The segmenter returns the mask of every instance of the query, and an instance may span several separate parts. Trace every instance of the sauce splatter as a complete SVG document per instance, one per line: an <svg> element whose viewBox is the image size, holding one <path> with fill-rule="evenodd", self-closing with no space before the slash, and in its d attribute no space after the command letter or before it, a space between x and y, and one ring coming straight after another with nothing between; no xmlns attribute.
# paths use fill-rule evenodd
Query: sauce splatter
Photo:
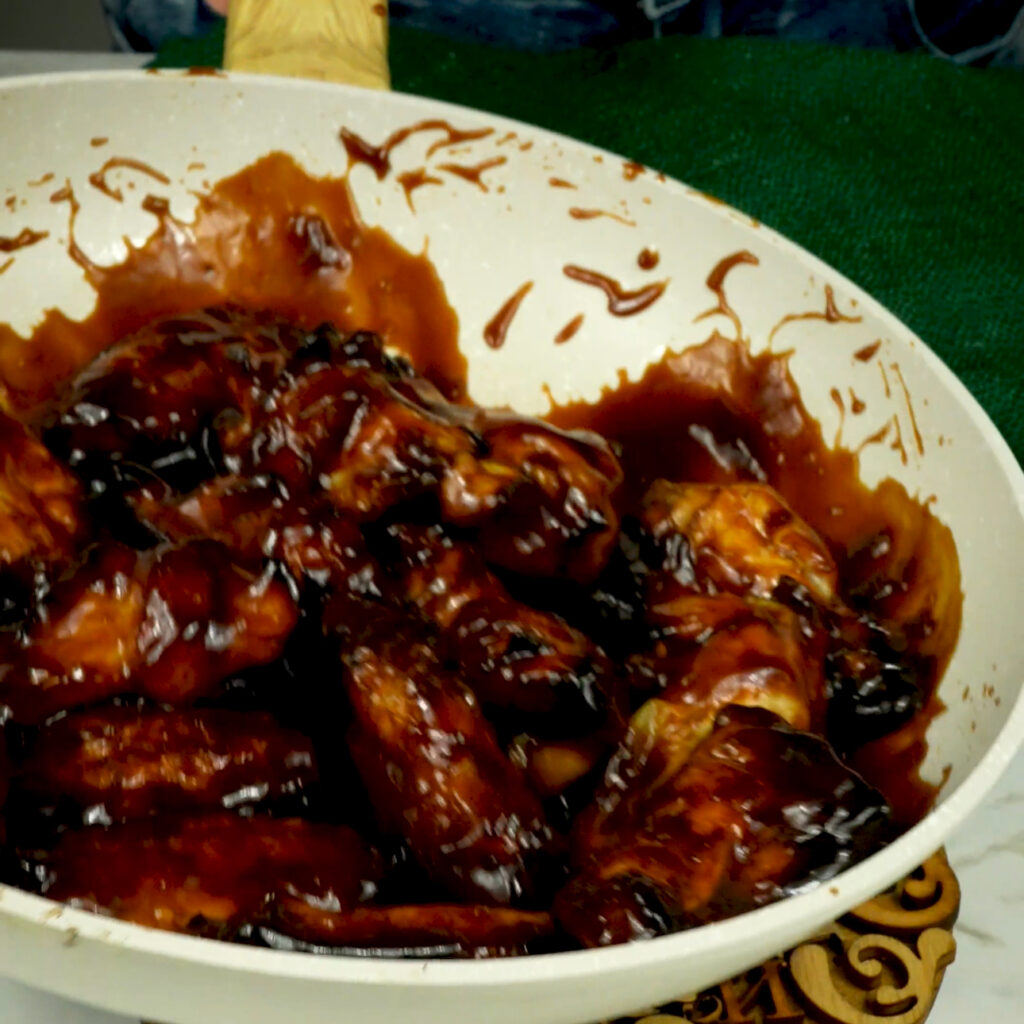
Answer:
<svg viewBox="0 0 1024 1024"><path fill-rule="evenodd" d="M205 169L207 165L203 162L199 161L193 161L188 164L186 169L188 172L192 172Z"/></svg>
<svg viewBox="0 0 1024 1024"><path fill-rule="evenodd" d="M571 182L565 179L557 177L550 177L548 181L549 185L556 188L577 189L577 186Z"/></svg>
<svg viewBox="0 0 1024 1024"><path fill-rule="evenodd" d="M223 78L227 77L223 71L215 67L209 66L192 66L187 69L185 73L187 77L214 77Z"/></svg>
<svg viewBox="0 0 1024 1024"><path fill-rule="evenodd" d="M8 209L9 210L13 211L17 204L17 195L10 195L5 198L5 204Z"/></svg>
<svg viewBox="0 0 1024 1024"><path fill-rule="evenodd" d="M80 249L73 234L77 203L70 185L55 193L55 200L70 203L69 255L79 263L97 295L95 311L83 321L74 321L58 310L50 310L27 338L0 324L0 384L14 413L45 412L45 404L74 373L114 341L153 320L229 300L246 308L271 310L309 327L330 319L342 330L371 330L381 334L387 344L404 353L446 394L457 399L465 394L466 361L457 347L458 324L433 265L425 256L410 254L381 229L368 227L360 220L345 179L312 177L289 156L275 152L216 184L208 194L201 195L192 222L175 219L166 208L156 209L158 228L144 243L130 245L125 261L111 266L99 266Z"/></svg>
<svg viewBox="0 0 1024 1024"><path fill-rule="evenodd" d="M668 284L668 280L657 282L637 290L626 290L619 282L604 274L573 265L567 265L562 269L566 276L582 283L599 288L605 293L608 304L608 310L612 315L621 317L634 315L648 308L662 296Z"/></svg>
<svg viewBox="0 0 1024 1024"><path fill-rule="evenodd" d="M495 146L501 146L517 138L517 133L513 131L509 131L495 141Z"/></svg>
<svg viewBox="0 0 1024 1024"><path fill-rule="evenodd" d="M17 236L9 237L0 236L0 253L8 254L41 242L49 236L49 231L36 231L26 227Z"/></svg>
<svg viewBox="0 0 1024 1024"><path fill-rule="evenodd" d="M713 268L706 280L706 285L716 296L718 300L716 305L696 317L694 323L717 314L722 314L730 320L735 328L737 341L742 338L742 326L739 318L728 302L725 293L725 285L728 274L736 267L744 264L757 266L760 262L757 256L744 249L723 258Z"/></svg>
<svg viewBox="0 0 1024 1024"><path fill-rule="evenodd" d="M598 209L586 209L572 206L569 210L569 214L573 219L582 220L587 220L605 217L612 219L627 226L636 227L636 222L614 212Z"/></svg>
<svg viewBox="0 0 1024 1024"><path fill-rule="evenodd" d="M841 394L837 387L830 388L830 397L837 408L839 413L839 423L833 443L834 448L840 447L845 423L846 411L844 402Z"/></svg>
<svg viewBox="0 0 1024 1024"><path fill-rule="evenodd" d="M864 362L868 362L872 360L882 344L881 338L872 343L854 352L854 359Z"/></svg>
<svg viewBox="0 0 1024 1024"><path fill-rule="evenodd" d="M506 163L508 158L501 156L482 161L475 165L467 166L449 163L439 165L438 169L461 178L475 185L483 192L490 191L482 179L482 175L488 170Z"/></svg>
<svg viewBox="0 0 1024 1024"><path fill-rule="evenodd" d="M640 175L644 173L646 169L643 164L633 161L625 161L623 165L623 178L628 181L633 181Z"/></svg>
<svg viewBox="0 0 1024 1024"><path fill-rule="evenodd" d="M650 248L645 248L637 255L637 263L640 268L646 270L651 270L655 268L661 260L658 252Z"/></svg>
<svg viewBox="0 0 1024 1024"><path fill-rule="evenodd" d="M28 182L29 187L39 187L53 180L55 175L51 172L47 172L38 179L34 180Z"/></svg>
<svg viewBox="0 0 1024 1024"><path fill-rule="evenodd" d="M372 11L379 16L386 18L388 14L387 6L383 3L375 3L372 8Z"/></svg>
<svg viewBox="0 0 1024 1024"><path fill-rule="evenodd" d="M887 437L892 427L892 420L887 420L883 426L879 429L865 438L857 448L855 452L859 455L864 449L873 444L878 444L883 442Z"/></svg>
<svg viewBox="0 0 1024 1024"><path fill-rule="evenodd" d="M888 377L884 365L880 359L878 363L883 382L885 396L887 399L891 398L891 390Z"/></svg>
<svg viewBox="0 0 1024 1024"><path fill-rule="evenodd" d="M9 257L2 263L0 263L0 275L4 274L15 263L14 257Z"/></svg>
<svg viewBox="0 0 1024 1024"><path fill-rule="evenodd" d="M850 323L861 322L862 318L860 315L854 315L842 314L835 304L834 292L831 285L825 284L825 308L823 312L814 311L796 314L789 314L783 317L771 330L768 337L768 344L771 345L776 334L786 325L797 321L820 320L829 323L845 322ZM860 358L859 353L855 358Z"/></svg>
<svg viewBox="0 0 1024 1024"><path fill-rule="evenodd" d="M379 180L383 180L391 169L390 158L393 150L412 136L418 133L440 131L444 133L444 138L430 147L427 152L428 156L443 147L492 135L494 128L462 130L456 128L444 119L427 119L394 131L383 143L375 146L347 128L341 128L340 137L348 156L350 165L361 162L372 169Z"/></svg>
<svg viewBox="0 0 1024 1024"><path fill-rule="evenodd" d="M904 396L913 433L916 448L919 455L924 455L925 450L922 437L918 425L910 394L901 370L898 363L894 362L889 365L897 376Z"/></svg>
<svg viewBox="0 0 1024 1024"><path fill-rule="evenodd" d="M904 466L908 464L909 459L903 436L901 425L898 416L894 415L892 421L895 432L893 440L890 445L890 449L898 452L900 456L901 462Z"/></svg>
<svg viewBox="0 0 1024 1024"><path fill-rule="evenodd" d="M577 334L584 321L584 314L576 314L558 333L554 339L554 343L558 345L566 343Z"/></svg>
<svg viewBox="0 0 1024 1024"><path fill-rule="evenodd" d="M400 173L397 177L397 181L404 191L407 203L410 209L415 212L412 194L415 190L428 185L442 185L441 179L429 174L424 167Z"/></svg>
<svg viewBox="0 0 1024 1024"><path fill-rule="evenodd" d="M98 148L106 145L110 140L106 137L101 137L97 136L92 138L90 141L90 146L94 148Z"/></svg>
<svg viewBox="0 0 1024 1024"><path fill-rule="evenodd" d="M162 184L166 185L170 183L170 179L163 173L136 159L121 157L112 157L106 161L99 170L89 175L88 179L91 185L109 197L119 202L123 201L123 192L119 189L111 186L106 179L109 172L115 169L128 169L137 171L150 177Z"/></svg>
<svg viewBox="0 0 1024 1024"><path fill-rule="evenodd" d="M848 388L850 399L850 410L853 415L860 415L866 410L866 404L862 399L857 396L851 387Z"/></svg>
<svg viewBox="0 0 1024 1024"><path fill-rule="evenodd" d="M533 286L533 281L528 281L523 284L501 307L484 328L484 339L488 346L494 349L500 349L505 343L510 326L523 301Z"/></svg>

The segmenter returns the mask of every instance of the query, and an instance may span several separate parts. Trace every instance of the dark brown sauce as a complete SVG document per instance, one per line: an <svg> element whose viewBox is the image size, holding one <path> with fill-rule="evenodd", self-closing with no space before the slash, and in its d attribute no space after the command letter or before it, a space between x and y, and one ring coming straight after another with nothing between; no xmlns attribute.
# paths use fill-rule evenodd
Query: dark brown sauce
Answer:
<svg viewBox="0 0 1024 1024"><path fill-rule="evenodd" d="M857 396L851 387L848 388L850 399L850 410L853 415L861 415L866 409L866 404L862 399Z"/></svg>
<svg viewBox="0 0 1024 1024"><path fill-rule="evenodd" d="M658 252L650 248L645 248L638 254L637 263L640 268L646 270L652 270L660 263L660 257Z"/></svg>
<svg viewBox="0 0 1024 1024"><path fill-rule="evenodd" d="M373 145L347 128L341 128L340 137L349 158L350 166L355 163L363 163L371 168L379 180L385 178L391 167L390 158L392 151L416 133L442 131L446 136L439 142L435 142L427 151L428 156L438 149L466 141L485 137L493 133L493 128L462 130L453 127L448 121L441 119L427 119L394 131L382 144Z"/></svg>
<svg viewBox="0 0 1024 1024"><path fill-rule="evenodd" d="M610 211L598 209L586 209L577 207L573 207L569 209L569 214L572 218L580 220L587 220L605 217L612 219L627 226L633 227L637 226L635 222L623 216Z"/></svg>
<svg viewBox="0 0 1024 1024"><path fill-rule="evenodd" d="M856 450L858 455L869 445L882 443L887 438L892 426L892 420L887 420L883 426L863 440Z"/></svg>
<svg viewBox="0 0 1024 1024"><path fill-rule="evenodd" d="M839 423L833 444L833 447L837 448L841 445L843 432L845 424L846 410L844 401L840 392L835 386L830 389L830 397L837 408L839 413Z"/></svg>
<svg viewBox="0 0 1024 1024"><path fill-rule="evenodd" d="M106 137L101 137L93 137L90 141L90 146L97 148L106 145L110 140Z"/></svg>
<svg viewBox="0 0 1024 1024"><path fill-rule="evenodd" d="M130 246L126 261L108 268L94 263L78 248L71 225L69 249L97 293L97 307L85 321L74 321L58 310L49 310L31 336L24 338L7 325L0 325L0 383L14 412L29 413L47 401L75 372L112 342L152 320L228 300L253 308L269 308L308 326L331 319L344 330L367 329L379 332L388 344L403 352L450 397L464 395L466 361L457 348L457 320L431 262L424 256L409 254L381 230L362 224L344 179L312 178L289 157L276 152L218 183L209 194L200 196L194 220L186 224L160 211L157 230L144 244ZM52 197L71 204L72 221L78 203L68 185ZM347 258L358 249L358 261Z"/></svg>
<svg viewBox="0 0 1024 1024"><path fill-rule="evenodd" d="M874 342L858 350L854 354L854 358L863 362L868 362L872 360L882 344L881 338Z"/></svg>
<svg viewBox="0 0 1024 1024"><path fill-rule="evenodd" d="M648 308L662 296L669 282L665 280L634 290L626 290L619 282L604 274L573 265L566 265L563 269L565 275L584 284L600 288L607 297L609 314L622 317L634 315Z"/></svg>
<svg viewBox="0 0 1024 1024"><path fill-rule="evenodd" d="M386 18L388 14L387 6L383 3L375 3L372 8L372 11L379 16Z"/></svg>
<svg viewBox="0 0 1024 1024"><path fill-rule="evenodd" d="M0 253L11 253L41 242L49 236L49 232L43 231L36 231L26 227L17 236L9 237L0 236Z"/></svg>
<svg viewBox="0 0 1024 1024"><path fill-rule="evenodd" d="M728 274L736 267L744 264L757 266L760 260L752 253L746 250L741 250L724 258L717 263L706 279L706 285L716 296L718 300L717 304L697 317L695 323L717 314L722 314L730 319L736 330L736 339L740 340L742 336L742 326L737 315L728 302L725 292L725 285Z"/></svg>
<svg viewBox="0 0 1024 1024"><path fill-rule="evenodd" d="M8 209L9 210L13 211L17 204L17 195L10 195L5 198L5 204Z"/></svg>
<svg viewBox="0 0 1024 1024"><path fill-rule="evenodd" d="M906 404L914 438L916 448L919 455L924 455L925 450L922 436L919 429L916 416L910 394L903 375L898 363L894 362L890 364L891 368L896 374L905 399Z"/></svg>
<svg viewBox="0 0 1024 1024"><path fill-rule="evenodd" d="M13 257L9 257L2 263L0 263L0 275L2 275L13 266L15 261Z"/></svg>
<svg viewBox="0 0 1024 1024"><path fill-rule="evenodd" d="M438 169L463 179L475 185L483 192L488 192L489 188L482 179L482 175L488 170L506 163L508 158L501 156L482 161L475 165L468 166L451 163L440 164Z"/></svg>
<svg viewBox="0 0 1024 1024"><path fill-rule="evenodd" d="M550 177L548 182L551 187L573 189L577 189L577 186L571 182L559 177Z"/></svg>
<svg viewBox="0 0 1024 1024"><path fill-rule="evenodd" d="M927 667L922 674L928 698L925 709L900 730L861 749L854 765L887 796L901 825L917 821L933 802L937 789L921 780L917 772L926 749L924 736L930 721L942 708L934 690L958 640L962 605L958 557L950 530L896 481L888 478L872 491L860 481L857 454L825 446L820 426L805 409L788 368L788 356L766 352L754 356L747 346L716 334L704 344L679 353L669 352L633 382L621 371L617 385L606 388L599 400L554 406L547 417L559 427L592 429L618 444L626 474L621 500L625 511L636 509L650 482L656 479L720 482L764 478L824 537L839 564L842 593L858 593L869 611L904 628L911 650ZM721 286L717 276L708 287Z"/></svg>
<svg viewBox="0 0 1024 1024"><path fill-rule="evenodd" d="M773 327L769 334L768 341L769 346L774 339L775 335L787 324L798 321L819 320L829 323L845 322L850 323L862 322L861 315L852 315L842 314L835 305L834 293L831 285L825 284L825 308L823 312L810 312L786 315ZM855 358L860 358L859 353Z"/></svg>
<svg viewBox="0 0 1024 1024"><path fill-rule="evenodd" d="M559 331L554 340L554 344L564 344L573 338L577 333L582 325L584 318L584 314L577 314Z"/></svg>
<svg viewBox="0 0 1024 1024"><path fill-rule="evenodd" d="M643 164L633 161L625 161L623 165L623 176L625 180L632 181L645 172L646 169Z"/></svg>
<svg viewBox="0 0 1024 1024"><path fill-rule="evenodd" d="M483 333L486 343L493 349L500 349L504 344L511 324L521 304L533 286L533 281L528 281L523 284L501 307L491 320L486 325Z"/></svg>
<svg viewBox="0 0 1024 1024"><path fill-rule="evenodd" d="M904 441L902 429L898 415L894 415L892 421L894 428L894 436L890 448L898 453L900 457L902 465L907 466L909 459L907 449Z"/></svg>
<svg viewBox="0 0 1024 1024"><path fill-rule="evenodd" d="M889 380L884 365L880 359L878 363L883 382L885 396L887 399L891 398L891 390Z"/></svg>
<svg viewBox="0 0 1024 1024"><path fill-rule="evenodd" d="M191 77L216 77L223 78L227 77L223 71L215 67L209 66L192 66L187 69L186 76Z"/></svg>
<svg viewBox="0 0 1024 1024"><path fill-rule="evenodd" d="M407 203L410 209L415 212L412 194L415 190L428 185L442 185L441 179L429 174L426 168L422 167L400 173L397 177L397 181L404 191Z"/></svg>
<svg viewBox="0 0 1024 1024"><path fill-rule="evenodd" d="M119 189L110 186L107 181L107 176L110 171L116 169L132 169L149 176L160 183L165 185L170 183L170 179L164 174L141 161L132 158L118 157L112 157L106 161L99 170L89 175L88 179L91 185L109 197L117 201L123 201L123 192Z"/></svg>

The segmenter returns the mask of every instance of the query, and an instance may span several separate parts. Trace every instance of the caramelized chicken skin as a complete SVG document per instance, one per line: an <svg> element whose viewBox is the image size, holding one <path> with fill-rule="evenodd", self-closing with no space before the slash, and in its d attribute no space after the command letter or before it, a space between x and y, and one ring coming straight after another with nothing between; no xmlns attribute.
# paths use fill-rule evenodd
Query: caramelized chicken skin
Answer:
<svg viewBox="0 0 1024 1024"><path fill-rule="evenodd" d="M485 705L523 712L540 731L552 730L561 737L586 734L615 724L615 675L609 659L586 637L555 615L536 609L513 598L469 543L453 540L438 529L403 526L392 527L389 532L400 553L400 585L404 596L438 629L444 653L457 664L462 675Z"/></svg>
<svg viewBox="0 0 1024 1024"><path fill-rule="evenodd" d="M722 591L769 599L784 576L804 586L823 606L836 600L837 572L833 557L813 529L793 512L778 493L767 484L753 483L712 484L676 483L658 479L645 494L643 522L655 539L663 544L675 537L685 540L694 584L703 590ZM675 571L678 580L684 570L681 565Z"/></svg>
<svg viewBox="0 0 1024 1024"><path fill-rule="evenodd" d="M107 707L68 715L44 727L18 774L17 789L40 806L54 807L71 804L91 821L122 822L168 812L202 812L247 805L297 792L317 778L314 749L308 738L279 726L269 714L211 709L168 711L153 708Z"/></svg>
<svg viewBox="0 0 1024 1024"><path fill-rule="evenodd" d="M430 647L386 615L369 634L346 644L343 654L345 682L358 724L350 741L354 759L384 828L401 834L430 876L457 897L473 903L501 906L529 900L533 895L533 870L552 847L552 836L538 801L500 747L474 695L461 681L445 672Z"/></svg>
<svg viewBox="0 0 1024 1024"><path fill-rule="evenodd" d="M55 566L70 560L85 533L81 488L77 480L24 425L0 411L0 572L11 571L22 577L30 577L37 566Z"/></svg>
<svg viewBox="0 0 1024 1024"><path fill-rule="evenodd" d="M246 667L268 662L279 656L298 616L296 606L286 587L265 570L236 564L219 545L202 542L139 552L113 543L97 548L78 570L55 586L49 600L19 638L8 638L5 659L9 664L0 684L0 702L17 721L32 724L57 712L131 692L178 706L213 692L225 677Z"/></svg>
<svg viewBox="0 0 1024 1024"><path fill-rule="evenodd" d="M730 916L783 896L787 890L831 875L884 840L889 813L883 798L838 760L824 739L786 727L761 710L731 709L680 770L665 772L651 788L632 788L612 816L601 816L598 803L580 818L573 856L579 872L556 898L556 913L564 928L586 946L599 946L648 937Z"/></svg>
<svg viewBox="0 0 1024 1024"><path fill-rule="evenodd" d="M349 908L372 896L380 868L375 855L351 828L320 825L297 819L247 818L223 813L182 819L164 818L105 828L89 828L63 834L55 850L45 858L45 895L153 928L225 938L234 937L246 923L274 922L282 906L287 916L290 907Z"/></svg>

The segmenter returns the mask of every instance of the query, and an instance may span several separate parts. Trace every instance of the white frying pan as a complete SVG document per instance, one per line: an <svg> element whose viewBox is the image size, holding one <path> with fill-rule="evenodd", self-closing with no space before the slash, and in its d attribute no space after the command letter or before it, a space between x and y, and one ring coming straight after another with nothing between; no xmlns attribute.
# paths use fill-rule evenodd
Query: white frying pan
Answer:
<svg viewBox="0 0 1024 1024"><path fill-rule="evenodd" d="M808 407L831 438L841 426L830 389L852 387L868 408L845 424L842 442L852 447L895 416L910 433L908 398L899 387L886 392L875 362L858 362L852 355L880 339L879 357L902 370L922 441L905 459L887 445L873 444L862 452L862 475L871 484L890 474L920 496L935 495L934 510L952 529L960 551L966 600L961 640L940 690L949 709L931 725L924 775L934 781L950 766L939 804L920 825L829 885L729 921L648 942L601 950L489 962L390 962L310 957L225 944L137 928L0 886L0 971L18 980L114 1011L176 1024L334 1024L339 1021L411 1020L421 1024L558 1024L601 1019L702 988L788 947L896 880L931 854L980 801L1012 757L1024 734L1024 655L1019 640L1019 580L1024 578L1024 477L1006 445L975 401L925 344L856 286L804 251L750 219L679 184L626 168L621 158L522 124L428 100L350 86L235 74L225 77L104 73L9 80L0 87L0 237L27 227L51 232L49 239L22 251L0 279L0 317L27 333L47 306L85 316L94 295L66 251L67 207L47 201L51 188L28 186L49 173L80 187L79 243L95 258L106 263L123 256L122 235L140 241L153 230L154 220L134 203L116 204L84 183L102 160L90 140L107 136L108 149L162 169L174 213L187 219L202 179L217 180L275 149L286 150L314 174L342 173L346 163L337 132L342 125L373 141L423 118L445 118L460 129L493 128L493 133L466 144L466 165L507 156L484 175L486 191L453 175L416 193L413 213L395 175L426 164L430 135L415 135L393 152L394 173L379 181L365 165L352 169L351 185L365 220L382 225L408 250L428 250L456 310L474 398L531 412L547 409L546 387L556 399L594 396L623 369L633 378L668 346L678 349L736 329L723 314L697 319L715 302L704 281L719 259L744 249L758 257L729 275L728 300L756 351L786 314L823 310L827 284L840 311L857 311L858 321L792 320L774 344L793 348L792 370ZM663 297L632 318L610 316L604 295L560 273L566 263L594 267L632 287L652 280L635 262L645 246L661 253L655 277L670 281ZM528 279L536 282L498 350L486 345L483 329L503 302ZM380 16L353 0L355 49L364 54L383 39ZM259 43L235 25L228 50L233 61L252 60ZM554 345L554 335L581 312L584 324L570 343ZM382 84L383 61L369 61L361 81ZM569 206L609 211L617 215L573 220ZM574 183L574 191L551 186L552 176ZM273 16L272 3L252 14ZM512 131L516 145L497 146Z"/></svg>

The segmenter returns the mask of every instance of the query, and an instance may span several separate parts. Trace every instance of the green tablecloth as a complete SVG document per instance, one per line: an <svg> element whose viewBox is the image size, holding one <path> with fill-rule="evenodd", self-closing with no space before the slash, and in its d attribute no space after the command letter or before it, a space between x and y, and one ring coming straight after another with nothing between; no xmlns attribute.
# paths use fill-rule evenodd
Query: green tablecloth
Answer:
<svg viewBox="0 0 1024 1024"><path fill-rule="evenodd" d="M930 344L963 380L991 415L1020 459L1024 459L1024 73L959 68L928 57L752 39L709 40L680 37L629 44L609 52L586 50L541 56L452 42L433 35L396 28L391 38L393 88L482 108L566 133L631 157L726 200L802 244L875 295ZM207 39L173 44L159 56L160 65L219 64L224 37L219 32Z"/></svg>

